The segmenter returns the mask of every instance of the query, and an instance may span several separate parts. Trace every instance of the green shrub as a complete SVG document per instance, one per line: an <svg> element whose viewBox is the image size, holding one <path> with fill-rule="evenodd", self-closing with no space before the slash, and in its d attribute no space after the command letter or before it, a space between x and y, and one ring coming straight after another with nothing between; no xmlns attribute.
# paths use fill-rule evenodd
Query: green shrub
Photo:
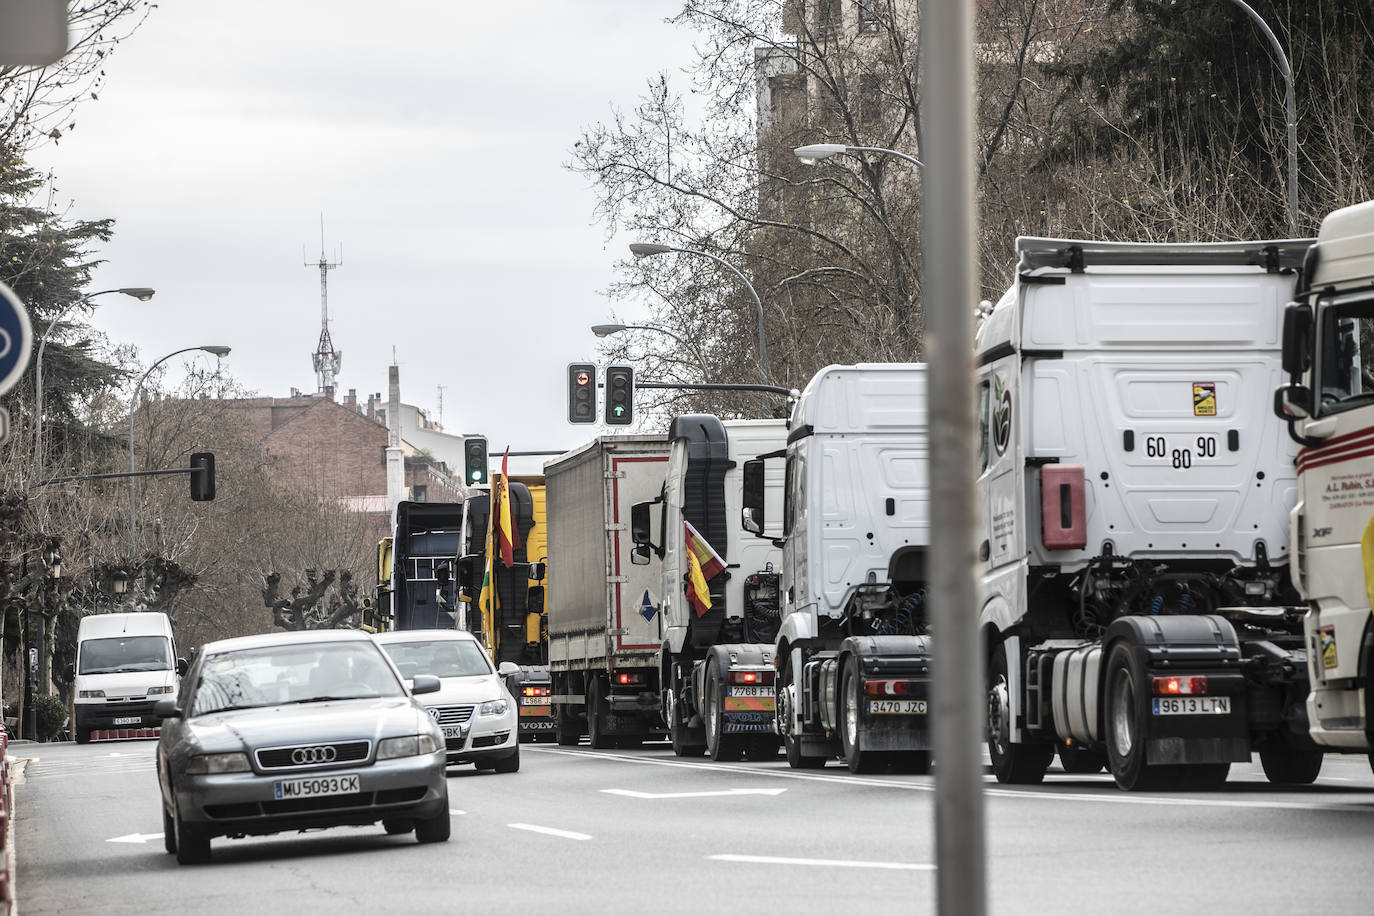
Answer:
<svg viewBox="0 0 1374 916"><path fill-rule="evenodd" d="M39 739L45 741L53 740L58 734L68 716L68 709L61 699L53 695L44 694L34 696L36 728Z"/></svg>

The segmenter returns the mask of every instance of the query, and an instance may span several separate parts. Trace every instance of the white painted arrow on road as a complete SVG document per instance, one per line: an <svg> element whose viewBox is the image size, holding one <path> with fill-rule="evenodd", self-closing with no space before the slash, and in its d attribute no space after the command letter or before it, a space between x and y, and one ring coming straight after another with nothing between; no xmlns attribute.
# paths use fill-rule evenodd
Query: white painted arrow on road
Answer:
<svg viewBox="0 0 1374 916"><path fill-rule="evenodd" d="M107 839L107 842L118 843L130 843L145 844L150 840L161 839L165 835L160 832L159 833L141 834L135 833L113 838Z"/></svg>
<svg viewBox="0 0 1374 916"><path fill-rule="evenodd" d="M788 791L784 788L755 788L751 789L734 789L715 791L685 792L675 793L651 793L621 789L602 789L603 793L642 799L667 799L690 798L744 796L752 795L765 796L776 796Z"/></svg>

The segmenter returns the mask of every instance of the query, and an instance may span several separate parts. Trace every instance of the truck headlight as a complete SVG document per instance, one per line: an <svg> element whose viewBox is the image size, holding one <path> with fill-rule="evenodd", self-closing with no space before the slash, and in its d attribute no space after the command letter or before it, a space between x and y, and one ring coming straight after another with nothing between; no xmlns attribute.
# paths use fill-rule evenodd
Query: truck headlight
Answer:
<svg viewBox="0 0 1374 916"><path fill-rule="evenodd" d="M84 699L105 698L105 691L98 689L96 690L80 690L78 693L78 698Z"/></svg>
<svg viewBox="0 0 1374 916"><path fill-rule="evenodd" d="M425 734L385 739L378 745L377 759L381 760L401 758L411 756L434 753L438 748L432 735Z"/></svg>
<svg viewBox="0 0 1374 916"><path fill-rule="evenodd" d="M503 715L507 712L508 706L506 699L502 698L482 703L479 708L479 714L483 716L499 716Z"/></svg>
<svg viewBox="0 0 1374 916"><path fill-rule="evenodd" d="M246 754L238 752L192 756L188 761L185 768L185 773L192 775L202 775L247 772L251 770Z"/></svg>

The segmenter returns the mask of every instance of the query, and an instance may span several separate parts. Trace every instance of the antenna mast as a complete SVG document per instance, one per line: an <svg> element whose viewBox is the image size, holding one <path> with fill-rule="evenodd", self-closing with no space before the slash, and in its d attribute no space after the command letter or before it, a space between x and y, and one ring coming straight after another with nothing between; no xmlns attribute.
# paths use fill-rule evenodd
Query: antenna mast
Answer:
<svg viewBox="0 0 1374 916"><path fill-rule="evenodd" d="M317 266L320 271L321 287L321 332L316 350L312 356L313 367L317 375L318 393L333 401L336 384L336 377L340 370L342 354L334 348L329 329L329 319L327 297L327 275L329 270L336 269L342 265L341 254L336 262L330 262L325 255L323 217L321 213L321 251L318 263L313 265L307 261L304 266Z"/></svg>
<svg viewBox="0 0 1374 916"><path fill-rule="evenodd" d="M437 386L438 392L438 425L442 431L443 423L443 406L444 392L447 386L440 385Z"/></svg>

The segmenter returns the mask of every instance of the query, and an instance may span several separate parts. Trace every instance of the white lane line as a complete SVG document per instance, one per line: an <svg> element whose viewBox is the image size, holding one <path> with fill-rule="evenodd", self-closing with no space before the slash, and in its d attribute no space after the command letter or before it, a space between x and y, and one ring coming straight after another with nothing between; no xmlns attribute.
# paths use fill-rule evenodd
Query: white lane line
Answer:
<svg viewBox="0 0 1374 916"><path fill-rule="evenodd" d="M105 842L118 843L146 844L149 840L163 838L164 834L160 832L145 834L135 833L109 839Z"/></svg>
<svg viewBox="0 0 1374 916"><path fill-rule="evenodd" d="M465 815L467 812L457 809L450 809L450 815Z"/></svg>
<svg viewBox="0 0 1374 916"><path fill-rule="evenodd" d="M599 791L604 793L640 799L671 799L717 797L729 797L751 795L776 796L785 792L787 788L765 788L743 789L738 788L725 790L669 793L652 793L623 789L604 789Z"/></svg>
<svg viewBox="0 0 1374 916"><path fill-rule="evenodd" d="M768 864L806 866L861 868L895 870L934 871L937 867L932 864L903 863L855 860L814 859L786 857L720 854L706 857L711 860L752 864Z"/></svg>
<svg viewBox="0 0 1374 916"><path fill-rule="evenodd" d="M568 839L583 841L592 839L591 835L535 825L520 823L512 823L507 826L514 829L524 830L541 834Z"/></svg>
<svg viewBox="0 0 1374 916"><path fill-rule="evenodd" d="M1374 816L1374 805L1357 803L1321 804L1318 799L1291 802L1241 799L1207 798L1186 792L1175 796L1129 794L1113 788L1098 794L1019 790L986 786L983 793L990 797L1055 801L1069 801L1105 804L1296 810L1311 812L1356 812ZM622 762L676 768L710 770L736 777L744 775L889 788L909 791L934 792L934 781L918 783L893 781L849 774L832 776L773 769L757 769L746 766L697 763L577 750L526 746L526 750L541 753L557 754L591 760Z"/></svg>

